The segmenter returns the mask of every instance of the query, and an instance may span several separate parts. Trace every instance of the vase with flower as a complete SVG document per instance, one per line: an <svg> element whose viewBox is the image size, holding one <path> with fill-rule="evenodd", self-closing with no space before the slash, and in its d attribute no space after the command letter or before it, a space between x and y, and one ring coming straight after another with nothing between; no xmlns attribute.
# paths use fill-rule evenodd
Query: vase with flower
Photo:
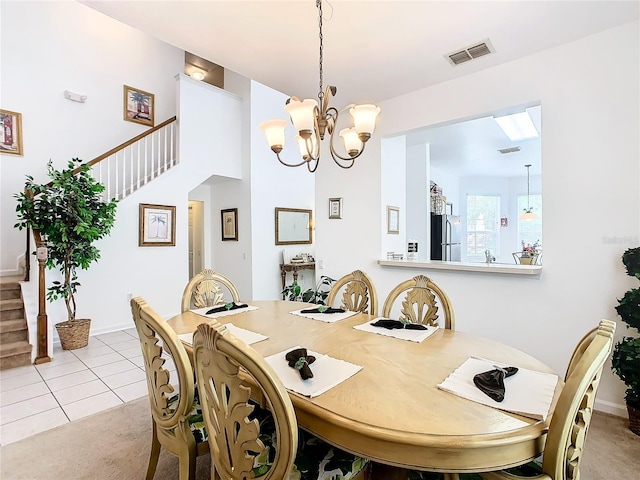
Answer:
<svg viewBox="0 0 640 480"><path fill-rule="evenodd" d="M513 253L514 258L516 262L522 265L536 265L538 261L540 254L540 241L538 240L532 243L525 243L524 239L521 243L521 251Z"/></svg>

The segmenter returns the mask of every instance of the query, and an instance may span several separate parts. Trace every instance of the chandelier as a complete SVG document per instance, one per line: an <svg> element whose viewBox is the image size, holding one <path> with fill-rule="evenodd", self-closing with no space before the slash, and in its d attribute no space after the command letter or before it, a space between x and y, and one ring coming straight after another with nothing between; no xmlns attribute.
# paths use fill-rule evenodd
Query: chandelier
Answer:
<svg viewBox="0 0 640 480"><path fill-rule="evenodd" d="M338 88L329 85L323 93L323 36L322 29L323 23L322 0L315 0L319 15L319 84L318 101L311 99L300 100L294 96L288 99L285 105L285 110L289 115L292 123L298 134L295 138L298 144L302 160L298 163L290 164L282 160L280 153L284 148L286 120L276 119L261 123L260 128L264 131L271 149L283 165L290 167L305 165L311 173L316 171L320 158L320 144L327 132L330 136L330 152L335 164L346 169L351 168L359 156L363 153L365 144L374 132L376 118L380 111L379 107L369 104L347 106L342 111L349 110L354 122L354 127L342 129L339 133L348 156L341 156L334 147L334 136L339 114L337 109L329 106L330 97L335 95Z"/></svg>
<svg viewBox="0 0 640 480"><path fill-rule="evenodd" d="M519 217L519 219L524 220L530 220L537 219L538 215L533 212L533 207L530 206L530 191L529 184L530 186L529 175L529 169L531 166L531 164L526 164L525 166L527 170L527 207Z"/></svg>

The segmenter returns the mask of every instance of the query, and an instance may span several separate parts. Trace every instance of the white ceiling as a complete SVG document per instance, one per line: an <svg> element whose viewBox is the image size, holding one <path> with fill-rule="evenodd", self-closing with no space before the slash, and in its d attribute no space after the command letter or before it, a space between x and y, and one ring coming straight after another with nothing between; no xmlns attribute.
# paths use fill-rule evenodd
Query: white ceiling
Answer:
<svg viewBox="0 0 640 480"><path fill-rule="evenodd" d="M337 97L330 103L338 108L351 103L375 103L557 46L612 27L638 19L640 4L637 0L607 1L477 1L323 0L324 84L338 86ZM152 0L143 1L97 0L79 0L84 4L168 43L287 94L305 98L317 98L319 86L318 59L319 40L315 0L263 1L231 0L226 1ZM447 61L446 55L476 44L488 38L496 52L454 67ZM464 139L447 132L452 141L462 145Z"/></svg>

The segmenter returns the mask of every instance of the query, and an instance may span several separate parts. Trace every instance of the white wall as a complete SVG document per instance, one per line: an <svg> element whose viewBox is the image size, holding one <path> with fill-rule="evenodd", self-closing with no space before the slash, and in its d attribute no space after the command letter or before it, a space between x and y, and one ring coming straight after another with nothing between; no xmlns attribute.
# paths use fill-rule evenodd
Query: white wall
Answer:
<svg viewBox="0 0 640 480"><path fill-rule="evenodd" d="M73 156L88 161L146 130L145 126L123 120L123 86L128 85L155 94L155 121L159 123L176 114L176 97L174 75L183 69L184 52L144 34L76 2L37 2L2 2L0 21L0 52L2 76L0 87L1 108L22 113L24 156L0 154L0 274L18 274L17 259L25 252L25 233L13 228L15 221L15 201L11 196L24 188L26 174L33 175L38 183L46 180L46 162L51 159L56 167L63 167ZM62 96L65 89L87 95L86 103L71 102Z"/></svg>
<svg viewBox="0 0 640 480"><path fill-rule="evenodd" d="M372 276L382 300L395 284L419 273L429 275L446 290L454 303L457 329L490 337L521 349L545 361L559 373L564 373L571 351L581 336L602 318L618 319L614 307L619 297L634 284L619 260L623 251L640 243L639 88L639 24L635 22L465 77L429 87L383 103L377 130L367 146L367 152L350 171L338 172L336 168L320 168L316 176L317 199L341 195L353 213L343 225L338 249L335 242L335 229L322 214L317 219L317 257L326 259L326 272L338 276L359 267ZM540 278L378 267L383 201L381 197L381 146L385 138L412 129L470 117L486 112L533 101L541 101L544 133L542 138L544 234L544 267ZM606 364L596 407L623 415L623 384L611 372ZM578 251L585 252L588 259L574 254ZM621 323L617 337L625 333ZM356 182L363 187L351 188Z"/></svg>
<svg viewBox="0 0 640 480"><path fill-rule="evenodd" d="M407 163L404 159L407 157L406 140L404 136L399 136L386 139L382 142L381 176L380 177L382 200L369 205L369 210L374 210L378 204L381 206L380 211L382 222L380 233L382 237L382 247L378 254L381 258L391 252L403 254L406 259L407 237L407 178ZM397 207L399 211L399 233L388 233L388 207ZM370 153L366 150L364 160L359 160L358 166L351 169L362 169L361 163L369 164ZM359 210L351 210L350 219L359 214ZM360 184L370 186L366 181ZM355 267L347 272L354 270L359 267ZM349 226L348 221L345 226Z"/></svg>
<svg viewBox="0 0 640 480"><path fill-rule="evenodd" d="M288 97L257 82L251 81L251 112L249 130L251 134L251 172L252 180L251 203L251 224L253 232L253 299L279 299L282 289L279 265L283 248L287 249L291 256L303 252L315 255L315 244L285 245L275 245L275 207L312 209L314 218L321 214L315 206L315 178L304 166L291 168L281 165L269 147L263 133L259 127L260 123L275 118L289 119L283 108ZM293 127L289 124L282 157L290 163L299 162L299 152L294 139ZM298 281L304 290L311 287L316 283L313 271L303 270L299 272ZM292 283L292 274L287 273L286 285Z"/></svg>

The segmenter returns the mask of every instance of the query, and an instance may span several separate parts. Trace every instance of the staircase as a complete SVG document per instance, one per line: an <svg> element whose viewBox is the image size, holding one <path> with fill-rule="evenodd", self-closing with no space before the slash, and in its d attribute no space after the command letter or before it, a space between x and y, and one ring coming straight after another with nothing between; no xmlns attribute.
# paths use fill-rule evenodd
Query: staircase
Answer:
<svg viewBox="0 0 640 480"><path fill-rule="evenodd" d="M19 281L23 277L8 276L0 278L0 370L31 364L31 355L32 347L29 343L27 323L25 316Z"/></svg>
<svg viewBox="0 0 640 480"><path fill-rule="evenodd" d="M106 187L102 195L107 202L113 198L121 200L178 164L177 151L177 118L174 116L87 163L91 167L90 171L92 176ZM29 281L29 274L25 277L11 276L0 277L0 370L31 364L32 347L29 343L28 325L21 293L20 281ZM46 312L45 287L45 260L38 260L37 276L38 288L38 308L36 338L35 364L51 361L48 350L48 320ZM30 255L34 248L43 242L38 231L32 231L33 239L28 228L25 255L25 271L31 273ZM79 172L80 167L73 172Z"/></svg>

